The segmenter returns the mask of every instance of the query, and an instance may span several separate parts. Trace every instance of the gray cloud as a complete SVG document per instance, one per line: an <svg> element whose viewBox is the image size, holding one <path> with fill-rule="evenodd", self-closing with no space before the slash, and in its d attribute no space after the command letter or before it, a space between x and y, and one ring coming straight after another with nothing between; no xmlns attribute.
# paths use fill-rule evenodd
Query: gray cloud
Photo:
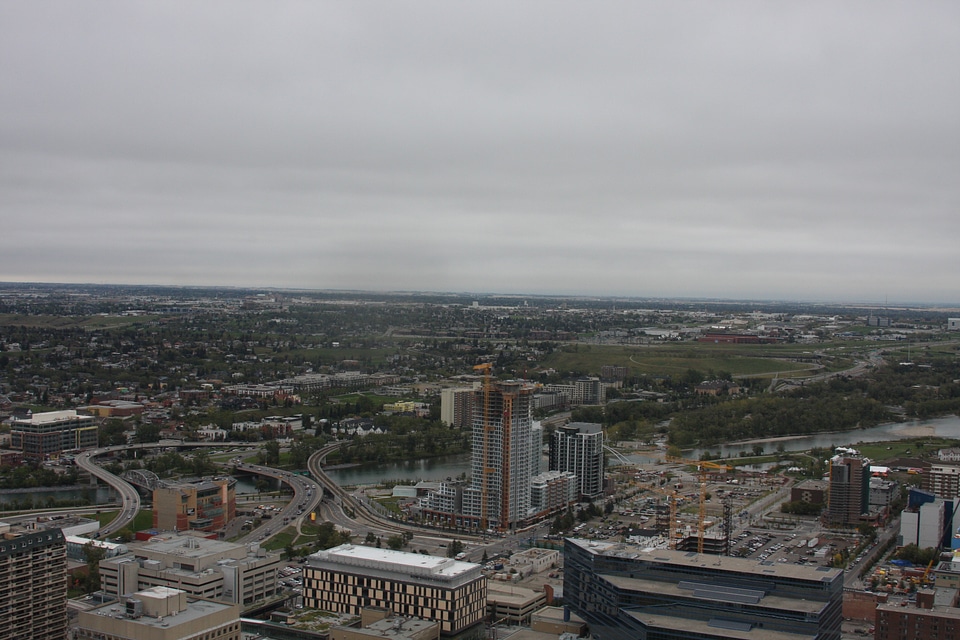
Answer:
<svg viewBox="0 0 960 640"><path fill-rule="evenodd" d="M905 3L523 3L51 3L0 4L0 280L85 281L346 288L960 302L956 283L960 153L960 7L951 2Z"/></svg>

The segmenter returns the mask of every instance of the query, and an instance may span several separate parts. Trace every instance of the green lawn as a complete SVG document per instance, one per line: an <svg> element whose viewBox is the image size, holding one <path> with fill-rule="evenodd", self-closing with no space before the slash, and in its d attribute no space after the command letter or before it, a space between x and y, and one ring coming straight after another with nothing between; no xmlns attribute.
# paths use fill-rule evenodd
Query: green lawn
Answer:
<svg viewBox="0 0 960 640"><path fill-rule="evenodd" d="M960 446L959 441L941 438L917 438L915 439L885 442L857 444L853 446L864 456L870 458L873 462L881 464L902 457L910 457L917 458L921 457L936 456L937 449Z"/></svg>
<svg viewBox="0 0 960 640"><path fill-rule="evenodd" d="M138 512L129 528L135 532L153 528L153 519L152 510L148 509L143 509ZM101 527L113 521L117 516L119 512L117 509L112 511L102 512L97 514L96 518L99 522Z"/></svg>
<svg viewBox="0 0 960 640"><path fill-rule="evenodd" d="M23 326L35 328L46 328L57 329L74 328L97 329L112 328L154 322L161 317L156 315L132 316L56 316L36 315L0 314L0 326Z"/></svg>
<svg viewBox="0 0 960 640"><path fill-rule="evenodd" d="M702 372L728 372L733 375L762 376L807 376L815 367L813 363L792 361L791 358L809 356L809 347L800 348L796 345L736 345L692 344L686 343L674 346L634 347L624 346L582 345L568 346L551 354L540 364L544 367L556 369L561 372L574 371L598 374L602 365L618 365L627 367L631 374L664 375L678 375L692 368ZM842 358L842 362L833 362L834 366L849 366L850 359Z"/></svg>
<svg viewBox="0 0 960 640"><path fill-rule="evenodd" d="M296 532L296 528L291 526L286 528L282 531L260 545L270 551L281 550L293 542L297 534Z"/></svg>

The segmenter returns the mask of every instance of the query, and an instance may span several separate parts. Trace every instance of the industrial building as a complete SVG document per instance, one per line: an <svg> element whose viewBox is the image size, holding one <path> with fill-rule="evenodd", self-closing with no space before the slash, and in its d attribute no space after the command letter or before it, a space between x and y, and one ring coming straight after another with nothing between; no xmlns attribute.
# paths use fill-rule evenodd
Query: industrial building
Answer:
<svg viewBox="0 0 960 640"><path fill-rule="evenodd" d="M360 616L365 608L376 607L388 610L399 616L416 617L439 622L442 637L457 635L483 621L487 603L487 582L480 565L420 554L346 544L309 555L303 569L303 603L305 607Z"/></svg>
<svg viewBox="0 0 960 640"><path fill-rule="evenodd" d="M843 571L836 569L758 562L750 560L570 538L565 541L564 562L564 603L589 624L591 633L604 640L705 639L772 640L840 640L843 588Z"/></svg>

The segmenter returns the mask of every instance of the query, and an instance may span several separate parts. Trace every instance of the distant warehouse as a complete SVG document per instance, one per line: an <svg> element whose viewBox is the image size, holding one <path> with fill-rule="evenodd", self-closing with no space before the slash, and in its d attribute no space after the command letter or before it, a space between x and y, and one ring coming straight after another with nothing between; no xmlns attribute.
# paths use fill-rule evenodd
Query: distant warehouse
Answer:
<svg viewBox="0 0 960 640"><path fill-rule="evenodd" d="M708 343L733 344L773 344L778 342L778 338L767 336L762 336L754 334L716 333L708 333L699 338L697 342Z"/></svg>

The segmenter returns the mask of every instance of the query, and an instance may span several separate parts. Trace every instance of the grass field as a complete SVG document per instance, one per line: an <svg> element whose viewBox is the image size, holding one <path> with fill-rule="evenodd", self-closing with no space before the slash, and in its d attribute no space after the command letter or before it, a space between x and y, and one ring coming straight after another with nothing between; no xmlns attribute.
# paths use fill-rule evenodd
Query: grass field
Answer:
<svg viewBox="0 0 960 640"><path fill-rule="evenodd" d="M160 316L153 315L133 316L55 316L7 314L0 314L0 326L21 326L35 328L65 329L70 328L100 329L112 328L146 323L156 321Z"/></svg>
<svg viewBox="0 0 960 640"><path fill-rule="evenodd" d="M284 528L284 530L262 543L261 546L270 551L281 550L293 542L297 535L295 527L291 527Z"/></svg>
<svg viewBox="0 0 960 640"><path fill-rule="evenodd" d="M813 363L796 361L796 357L810 357L810 347L794 345L722 345L685 343L676 345L638 346L575 345L566 347L551 354L541 363L543 367L556 369L561 372L576 371L597 375L603 365L617 365L627 367L631 375L644 375L661 376L682 374L691 369L703 372L728 372L734 376L769 377L802 377L819 370ZM851 366L852 358L841 356L832 360L826 370L842 369Z"/></svg>
<svg viewBox="0 0 960 640"><path fill-rule="evenodd" d="M939 448L957 447L960 441L941 438L916 438L916 439L874 443L863 443L855 446L860 453L875 463L883 463L903 457L917 458L935 454Z"/></svg>

